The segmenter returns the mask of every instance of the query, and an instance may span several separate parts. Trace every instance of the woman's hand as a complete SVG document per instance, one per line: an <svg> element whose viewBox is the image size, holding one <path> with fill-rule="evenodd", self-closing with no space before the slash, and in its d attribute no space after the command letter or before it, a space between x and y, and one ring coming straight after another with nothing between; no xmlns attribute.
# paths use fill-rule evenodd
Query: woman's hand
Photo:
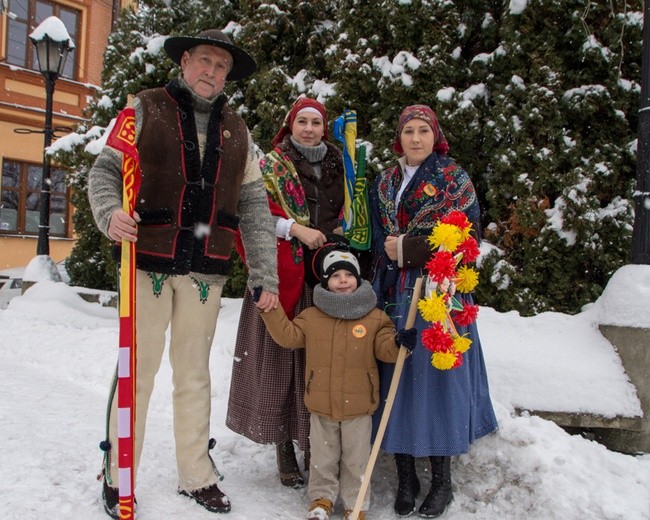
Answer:
<svg viewBox="0 0 650 520"><path fill-rule="evenodd" d="M387 236L385 242L384 249L388 257L391 261L396 261L398 258L398 237L394 236Z"/></svg>
<svg viewBox="0 0 650 520"><path fill-rule="evenodd" d="M289 232L290 236L295 237L303 244L307 246L310 249L316 249L323 246L326 241L326 236L321 231L313 229L297 223L293 223Z"/></svg>

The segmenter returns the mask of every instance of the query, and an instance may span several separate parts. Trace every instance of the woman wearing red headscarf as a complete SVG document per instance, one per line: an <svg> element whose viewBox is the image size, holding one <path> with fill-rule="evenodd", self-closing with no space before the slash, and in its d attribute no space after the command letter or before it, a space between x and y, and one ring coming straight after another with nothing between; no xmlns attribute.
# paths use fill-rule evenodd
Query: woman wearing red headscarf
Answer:
<svg viewBox="0 0 650 520"><path fill-rule="evenodd" d="M280 301L290 318L312 304L312 288L314 284L311 265L311 253L325 244L328 235L340 226L340 218L344 200L344 176L341 152L328 141L327 114L325 107L314 99L302 97L295 102L273 142L274 148L262 160L260 164L272 212L276 220L276 234L278 238L278 272L280 279ZM236 342L226 426L256 442L276 444L279 475L282 485L296 488L304 486L304 480L297 463L293 441L305 452L305 467L308 467L309 413L304 405L305 349L288 350L277 345L268 333L251 296L247 293L244 299Z"/></svg>
<svg viewBox="0 0 650 520"><path fill-rule="evenodd" d="M377 176L370 194L373 246L373 286L378 296L379 306L392 317L397 329L404 327L411 299L416 278L421 276L432 254L428 238L437 221L453 212L469 219L478 239L479 225L479 208L475 190L467 173L447 155L449 147L434 112L426 105L414 105L406 108L400 116L393 148L400 156L396 163ZM420 490L420 482L416 474L415 457L429 457L431 466L431 487L417 510L421 517L436 517L441 515L452 499L451 472L451 456L466 453L473 441L495 430L497 425L489 394L487 377L476 324L465 325L455 322L459 336L472 339L471 348L464 353L456 368L441 370L432 365L431 352L422 346L422 332L430 326L418 313L415 324L418 334L418 344L411 355L406 359L392 410L382 442L382 449L395 455L398 478L398 486L394 508L398 516L408 516L413 513ZM380 404L385 402L395 365L380 363ZM456 292L456 298L471 304L471 296L461 296ZM381 407L374 417L377 421L382 411Z"/></svg>

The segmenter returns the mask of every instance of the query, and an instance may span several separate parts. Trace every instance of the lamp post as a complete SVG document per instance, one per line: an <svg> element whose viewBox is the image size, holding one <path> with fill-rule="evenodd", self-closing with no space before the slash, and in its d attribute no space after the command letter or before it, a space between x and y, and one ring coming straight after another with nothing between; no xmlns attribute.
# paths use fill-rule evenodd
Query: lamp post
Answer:
<svg viewBox="0 0 650 520"><path fill-rule="evenodd" d="M650 26L650 2L645 2L644 11L642 70L641 99L640 103L638 129L637 168L637 179L635 197L635 217L632 238L631 263L636 264L650 264Z"/></svg>
<svg viewBox="0 0 650 520"><path fill-rule="evenodd" d="M43 165L42 183L39 210L39 229L37 247L37 255L49 255L50 203L51 182L50 175L50 158L46 150L51 145L53 132L52 125L53 99L55 81L62 72L68 52L73 49L74 45L63 23L59 18L53 16L46 19L30 34L30 38L36 49L39 68L45 79L46 95L44 138Z"/></svg>

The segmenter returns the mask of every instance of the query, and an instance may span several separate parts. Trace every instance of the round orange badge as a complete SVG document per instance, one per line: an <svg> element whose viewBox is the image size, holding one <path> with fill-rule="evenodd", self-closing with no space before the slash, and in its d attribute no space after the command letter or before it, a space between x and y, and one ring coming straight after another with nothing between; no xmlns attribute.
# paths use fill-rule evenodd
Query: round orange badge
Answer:
<svg viewBox="0 0 650 520"><path fill-rule="evenodd" d="M435 187L431 184L426 184L423 190L428 196L433 196L435 195L437 191Z"/></svg>
<svg viewBox="0 0 650 520"><path fill-rule="evenodd" d="M357 338L362 338L366 335L367 331L365 326L361 324L358 324L353 327L352 332L353 336Z"/></svg>

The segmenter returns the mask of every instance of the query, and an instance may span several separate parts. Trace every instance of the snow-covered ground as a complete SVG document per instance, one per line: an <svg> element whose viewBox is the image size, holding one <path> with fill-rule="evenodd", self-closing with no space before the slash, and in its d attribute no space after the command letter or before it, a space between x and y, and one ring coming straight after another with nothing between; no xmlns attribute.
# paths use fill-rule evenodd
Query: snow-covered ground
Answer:
<svg viewBox="0 0 650 520"><path fill-rule="evenodd" d="M498 432L475 443L469 454L453 458L452 471L455 499L442 518L458 520L600 520L648 520L650 516L650 455L632 456L611 452L595 442L566 433L552 423L532 416L515 416L514 408L591 412L608 416L641 414L639 402L613 348L597 331L597 323L623 324L632 315L637 326L650 326L650 266L626 266L614 276L601 300L576 317L549 312L530 319L481 307L479 324L499 427ZM42 280L0 312L0 443L3 447L0 465L0 518L4 520L61 519L74 517L89 520L107 519L100 504L100 484L96 479L102 461L98 444L104 437L106 399L116 360L117 336L117 311L83 301L73 289L62 283ZM221 486L233 501L233 511L224 517L232 520L303 519L308 503L305 490L284 489L276 478L274 446L257 445L227 429L224 424L235 337L242 300L224 299L211 360L213 379L212 435L218 442L213 456L225 478ZM171 371L166 359L159 373L151 403L137 489L138 520L183 519L213 519L218 517L177 494L171 418ZM372 504L368 519L392 520L395 482L393 458L381 453L373 475ZM424 477L427 466L424 460L418 462L419 474ZM333 518L342 519L340 503Z"/></svg>

